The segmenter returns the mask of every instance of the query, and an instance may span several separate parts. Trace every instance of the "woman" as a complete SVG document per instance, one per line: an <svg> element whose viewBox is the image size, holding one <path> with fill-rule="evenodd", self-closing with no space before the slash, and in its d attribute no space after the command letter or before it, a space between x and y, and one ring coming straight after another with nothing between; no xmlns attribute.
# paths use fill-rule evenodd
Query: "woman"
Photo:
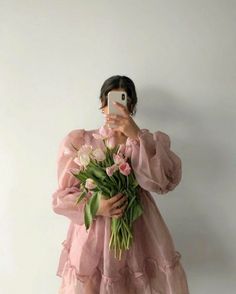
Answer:
<svg viewBox="0 0 236 294"><path fill-rule="evenodd" d="M150 192L155 192L159 194L165 194L172 190L179 184L182 175L181 160L170 148L170 137L162 131L151 132L147 129L140 129L132 118L136 111L137 96L134 83L129 77L116 75L107 79L102 86L100 95L101 109L105 116L105 125L112 124L116 126L112 129L113 138L117 144L125 143L131 146L131 164L138 182L141 187L139 194L143 213L133 224L133 233L134 241L130 249L124 252L121 260L116 259L109 249L110 229L111 217L121 217L127 205L126 196L119 193L108 200L102 198L95 218L89 230L85 229L83 212L84 206L83 201L77 206L73 205L79 193L78 181L68 170L77 166L70 153L71 143L78 147L86 143L95 146L99 146L99 141L94 138L92 134L99 132L99 129L92 130L76 129L69 132L62 141L59 149L58 160L58 188L53 194L52 206L55 213L66 216L70 221L67 237L62 243L63 246L56 275L62 278L59 294L183 294L188 294L187 277L180 261L181 255L176 249L169 231ZM123 115L107 115L107 93L112 90L124 90L127 94L127 108L120 104L116 105L121 111Z"/></svg>

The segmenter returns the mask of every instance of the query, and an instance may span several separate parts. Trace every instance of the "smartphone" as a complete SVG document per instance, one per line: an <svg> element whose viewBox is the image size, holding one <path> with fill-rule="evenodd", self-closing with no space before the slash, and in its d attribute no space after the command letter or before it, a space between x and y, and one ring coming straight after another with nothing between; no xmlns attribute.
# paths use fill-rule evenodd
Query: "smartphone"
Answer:
<svg viewBox="0 0 236 294"><path fill-rule="evenodd" d="M122 112L111 102L115 101L118 102L122 104L126 107L127 107L127 93L124 91L119 91L113 90L108 93L108 113L118 114L122 115ZM109 127L113 127L116 125L110 124L108 124Z"/></svg>

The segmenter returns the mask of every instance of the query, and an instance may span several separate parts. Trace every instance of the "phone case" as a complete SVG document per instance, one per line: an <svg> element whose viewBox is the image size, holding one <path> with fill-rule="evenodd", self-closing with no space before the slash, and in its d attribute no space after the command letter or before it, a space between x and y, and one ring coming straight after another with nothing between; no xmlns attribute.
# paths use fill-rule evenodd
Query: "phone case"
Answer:
<svg viewBox="0 0 236 294"><path fill-rule="evenodd" d="M109 115L111 113L118 114L122 115L122 112L111 102L115 101L120 103L127 107L127 95L125 91L110 91L108 94L108 111ZM112 124L108 124L109 127L114 127L114 125Z"/></svg>

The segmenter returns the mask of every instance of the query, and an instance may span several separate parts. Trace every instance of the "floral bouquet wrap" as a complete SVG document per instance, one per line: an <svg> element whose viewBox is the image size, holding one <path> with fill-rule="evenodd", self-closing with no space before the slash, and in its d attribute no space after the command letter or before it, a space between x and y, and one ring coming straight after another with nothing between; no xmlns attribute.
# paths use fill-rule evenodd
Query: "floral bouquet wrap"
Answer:
<svg viewBox="0 0 236 294"><path fill-rule="evenodd" d="M132 229L132 224L143 212L138 196L138 190L140 187L136 179L130 162L131 146L124 144L114 144L113 131L107 127L103 126L99 129L99 133L94 133L93 136L95 139L103 141L103 148L93 148L92 145L84 144L78 150L73 144L72 146L76 151L74 161L78 166L78 168L74 168L69 171L80 181L81 192L76 201L76 205L84 199L85 203L84 212L84 222L87 231L88 230L96 215L99 205L100 197L108 198L112 197L118 193L126 194L128 198L128 204L121 218L111 218L111 233L109 245L109 249L114 250L116 258L121 259L122 252L129 249L132 243L133 238Z"/></svg>

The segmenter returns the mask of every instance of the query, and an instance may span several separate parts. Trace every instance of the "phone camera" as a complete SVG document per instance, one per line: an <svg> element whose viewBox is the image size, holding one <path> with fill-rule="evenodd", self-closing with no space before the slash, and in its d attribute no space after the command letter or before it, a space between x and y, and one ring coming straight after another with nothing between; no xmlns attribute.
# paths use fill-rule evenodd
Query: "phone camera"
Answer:
<svg viewBox="0 0 236 294"><path fill-rule="evenodd" d="M122 100L125 100L125 94L122 94Z"/></svg>

